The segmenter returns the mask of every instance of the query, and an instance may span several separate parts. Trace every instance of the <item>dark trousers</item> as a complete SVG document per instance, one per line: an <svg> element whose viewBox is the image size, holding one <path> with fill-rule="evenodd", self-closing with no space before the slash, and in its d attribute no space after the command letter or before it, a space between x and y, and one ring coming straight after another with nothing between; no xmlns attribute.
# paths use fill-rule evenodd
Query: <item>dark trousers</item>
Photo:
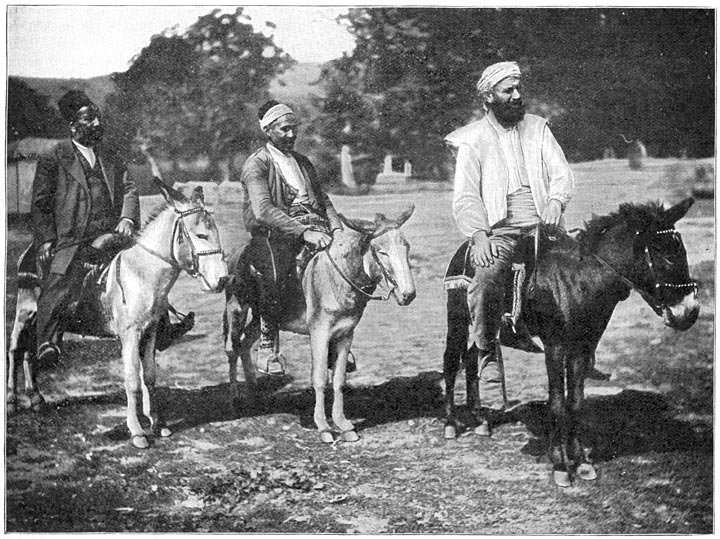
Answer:
<svg viewBox="0 0 720 539"><path fill-rule="evenodd" d="M526 228L507 227L494 228L489 240L498 247L499 254L494 259L494 263L485 267L475 266L475 275L467 290L467 297L471 320L470 326L471 338L474 343L481 352L491 352L495 349L497 334L500 329L505 281L512 264L514 252L520 239L533 233L534 227Z"/></svg>
<svg viewBox="0 0 720 539"><path fill-rule="evenodd" d="M50 273L46 275L42 283L37 309L37 335L38 351L45 343L57 341L56 337L62 317L72 303L78 299L81 293L83 280L86 272L79 261L75 259L64 274Z"/></svg>
<svg viewBox="0 0 720 539"><path fill-rule="evenodd" d="M279 322L285 307L282 299L301 297L301 289L296 273L296 258L305 243L300 239L284 237L280 238L261 235L252 236L249 251L249 262L257 272L253 274L259 285L259 296L258 300L262 324L261 346L269 346L277 333Z"/></svg>

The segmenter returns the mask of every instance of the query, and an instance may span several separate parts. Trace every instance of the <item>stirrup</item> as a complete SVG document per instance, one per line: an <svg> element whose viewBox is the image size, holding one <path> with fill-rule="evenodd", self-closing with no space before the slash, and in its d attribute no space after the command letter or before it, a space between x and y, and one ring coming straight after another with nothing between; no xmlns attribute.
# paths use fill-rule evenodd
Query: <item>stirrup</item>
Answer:
<svg viewBox="0 0 720 539"><path fill-rule="evenodd" d="M262 347L258 351L258 356L256 362L256 369L262 374L273 376L281 376L285 374L286 370L286 360L283 354L279 352L275 352L271 349L264 349L269 351L266 355L262 353Z"/></svg>
<svg viewBox="0 0 720 539"><path fill-rule="evenodd" d="M349 350L346 365L346 373L351 373L357 371L357 362L355 357L351 350L350 352Z"/></svg>
<svg viewBox="0 0 720 539"><path fill-rule="evenodd" d="M39 348L37 356L37 361L40 366L54 366L61 362L61 353L57 345L51 342L44 342Z"/></svg>

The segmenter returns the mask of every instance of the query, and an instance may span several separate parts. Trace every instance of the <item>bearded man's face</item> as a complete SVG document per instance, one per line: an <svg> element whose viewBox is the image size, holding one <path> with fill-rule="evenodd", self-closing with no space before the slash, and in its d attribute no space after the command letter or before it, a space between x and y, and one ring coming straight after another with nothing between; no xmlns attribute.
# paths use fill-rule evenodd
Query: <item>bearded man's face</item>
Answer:
<svg viewBox="0 0 720 539"><path fill-rule="evenodd" d="M520 80L516 77L508 77L497 83L493 88L491 98L488 102L488 106L493 112L500 124L504 127L508 128L513 126L523 119L525 112L525 106L521 94Z"/></svg>
<svg viewBox="0 0 720 539"><path fill-rule="evenodd" d="M82 107L77 113L75 121L71 123L72 138L84 146L93 147L101 141L103 136L104 128L102 120L102 116L96 105L92 104L87 106Z"/></svg>

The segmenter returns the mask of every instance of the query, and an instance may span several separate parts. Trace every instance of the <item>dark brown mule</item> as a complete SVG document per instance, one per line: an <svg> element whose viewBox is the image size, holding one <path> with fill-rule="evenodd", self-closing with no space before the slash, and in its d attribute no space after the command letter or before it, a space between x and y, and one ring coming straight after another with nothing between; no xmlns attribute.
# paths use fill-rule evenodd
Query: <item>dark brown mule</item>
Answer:
<svg viewBox="0 0 720 539"><path fill-rule="evenodd" d="M531 288L527 291L522 317L532 335L539 336L544 346L548 379L550 428L549 437L549 455L552 461L554 482L560 486L569 486L573 473L585 480L596 479L596 473L591 461L591 449L581 427L581 417L585 379L593 365L593 353L617 304L628 297L632 289L636 290L669 327L684 331L694 324L699 314L696 283L690 279L686 251L674 224L685 215L694 201L690 198L666 210L657 204L639 205L623 204L616 213L592 219L576 239L560 234L548 249L540 254ZM468 338L469 315L465 289L449 290L447 307L448 317L447 345L444 356L446 434L454 435L458 421L455 417L454 386L460 362L465 361L468 377L468 405L482 428L488 425L487 411L481 407L478 392L478 350Z"/></svg>
<svg viewBox="0 0 720 539"><path fill-rule="evenodd" d="M409 246L400 229L414 211L412 207L393 219L378 213L373 221L341 217L346 229L334 238L329 248L316 254L310 261L303 275L301 297L288 299L280 326L281 330L310 335L312 356L312 381L315 392L314 420L324 442L332 442L334 438L325 413L324 394L328 381L328 368L333 370L332 382L334 395L332 418L344 441L358 440L353 424L345 417L342 391L345 381L347 360L356 327L370 299L389 299L374 294L377 284L385 280L398 304L404 306L412 302L416 294L415 285L408 260ZM257 314L258 289L256 283L247 270L243 249L233 252L229 259L230 279L226 285L226 309L224 315L224 331L233 397L237 397L236 377L237 359L241 358L246 381L251 390L255 389L255 375L250 354L251 348L259 336L259 318Z"/></svg>

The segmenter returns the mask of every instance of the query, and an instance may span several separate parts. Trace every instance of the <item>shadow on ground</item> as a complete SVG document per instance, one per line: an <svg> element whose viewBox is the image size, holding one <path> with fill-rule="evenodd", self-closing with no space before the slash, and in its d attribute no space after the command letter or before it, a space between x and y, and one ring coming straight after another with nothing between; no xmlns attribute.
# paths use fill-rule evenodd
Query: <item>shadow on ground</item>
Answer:
<svg viewBox="0 0 720 539"><path fill-rule="evenodd" d="M666 398L662 394L625 389L620 394L588 398L585 403L583 427L594 449L594 460L606 461L625 455L635 455L651 452L690 451L711 452L713 445L712 427L704 423L676 420ZM276 414L297 415L305 428L314 428L312 417L315 397L312 388L293 391L282 390L293 380L287 377L265 377L258 379L260 399L252 399L244 383L239 383L239 399L232 401L229 383L190 390L173 388L159 388L160 396L169 425L177 432L212 423ZM440 383L442 376L440 372L424 372L412 377L399 377L375 386L348 387L345 391L345 408L347 416L355 422L359 430L366 430L376 426L423 417L442 417L443 392ZM496 430L504 424L522 423L534 437L523 449L523 453L540 456L546 453L548 423L546 402L538 401L517 404L497 419ZM125 394L120 391L101 395L71 397L57 403L57 413L63 415L63 410L95 405L125 405ZM117 442L128 438L127 428L121 423L105 434ZM458 406L458 417L470 418L470 414L464 406ZM329 390L326 395L326 410L330 410L332 394Z"/></svg>

